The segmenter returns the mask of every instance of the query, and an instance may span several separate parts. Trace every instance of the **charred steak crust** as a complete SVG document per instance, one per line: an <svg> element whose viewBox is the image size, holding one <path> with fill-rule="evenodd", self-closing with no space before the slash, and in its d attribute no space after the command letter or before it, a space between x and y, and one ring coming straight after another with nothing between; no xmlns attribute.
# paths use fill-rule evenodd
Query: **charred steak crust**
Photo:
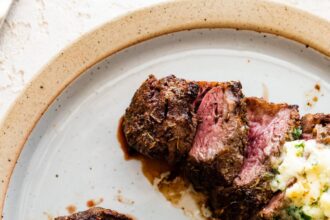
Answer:
<svg viewBox="0 0 330 220"><path fill-rule="evenodd" d="M189 154L185 171L185 175L192 183L197 190L203 191L207 191L214 186L230 185L234 179L239 173L243 164L243 158L244 150L247 140L247 128L245 103L242 101L243 97L241 82L211 83L202 82L198 103L197 115L199 122L194 142Z"/></svg>
<svg viewBox="0 0 330 220"><path fill-rule="evenodd" d="M197 120L193 105L198 93L199 88L198 84L177 78L173 75L158 80L151 74L136 92L124 116L123 125L123 130L129 146L133 149L142 154L151 158L167 160L172 165L184 159L188 153L192 145L196 130L197 124Z"/></svg>
<svg viewBox="0 0 330 220"><path fill-rule="evenodd" d="M286 207L285 197L285 193L283 192L278 192L277 194L273 196L269 203L260 211L256 217L256 219L261 220L261 219L265 220L282 219L280 218L279 218L282 214L283 209Z"/></svg>
<svg viewBox="0 0 330 220"><path fill-rule="evenodd" d="M330 114L316 113L318 114L307 114L302 117L301 121L303 136L303 138L308 139L314 138L318 141L325 144L330 144Z"/></svg>
<svg viewBox="0 0 330 220"><path fill-rule="evenodd" d="M132 218L124 215L112 210L96 207L94 208L92 208L86 211L76 213L69 216L59 217L55 218L55 220L133 220Z"/></svg>
<svg viewBox="0 0 330 220"><path fill-rule="evenodd" d="M313 131L313 130L317 124L320 124L324 126L328 124L330 124L330 114L316 113L318 114L307 114L302 117L301 122L302 129L303 133L312 133Z"/></svg>
<svg viewBox="0 0 330 220"><path fill-rule="evenodd" d="M262 99L256 98L245 98L247 109L247 117L249 126L248 143L245 154L244 164L238 177L234 179L234 184L230 187L218 187L210 194L210 204L221 219L252 219L262 208L268 204L274 195L269 185L272 174L272 166L271 162L273 158L279 156L281 147L285 141L292 140L292 133L293 129L299 127L299 117L298 106L293 105L269 103Z"/></svg>

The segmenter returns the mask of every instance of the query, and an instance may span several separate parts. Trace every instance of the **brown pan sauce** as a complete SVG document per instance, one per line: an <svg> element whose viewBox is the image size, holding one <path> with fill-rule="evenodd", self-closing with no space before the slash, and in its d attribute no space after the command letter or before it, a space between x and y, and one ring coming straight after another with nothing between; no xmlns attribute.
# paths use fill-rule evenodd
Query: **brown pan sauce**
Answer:
<svg viewBox="0 0 330 220"><path fill-rule="evenodd" d="M122 128L123 118L122 116L121 118L118 126L117 133L117 138L124 155L125 160L137 160L141 162L142 167L142 171L144 175L148 180L151 184L153 184L155 179L161 177L161 174L165 173L170 171L170 166L164 161L153 159L147 157L135 152L130 151Z"/></svg>

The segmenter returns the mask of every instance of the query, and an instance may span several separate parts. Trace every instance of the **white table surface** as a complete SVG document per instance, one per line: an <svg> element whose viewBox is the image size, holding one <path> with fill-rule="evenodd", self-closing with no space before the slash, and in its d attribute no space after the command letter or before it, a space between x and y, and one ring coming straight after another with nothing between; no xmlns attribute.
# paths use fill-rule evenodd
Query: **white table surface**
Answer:
<svg viewBox="0 0 330 220"><path fill-rule="evenodd" d="M46 63L62 49L67 46L81 35L112 19L130 11L157 3L166 1L164 0L15 0L10 12L0 32L0 119L2 119L12 103L13 103L24 87L42 68ZM284 3L304 10L324 18L330 20L330 0L276 0L276 2Z"/></svg>

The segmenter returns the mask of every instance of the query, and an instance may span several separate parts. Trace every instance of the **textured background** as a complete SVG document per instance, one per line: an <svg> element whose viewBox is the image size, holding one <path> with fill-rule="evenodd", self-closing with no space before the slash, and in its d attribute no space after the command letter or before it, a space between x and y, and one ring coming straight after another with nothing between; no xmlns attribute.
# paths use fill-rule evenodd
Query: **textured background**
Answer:
<svg viewBox="0 0 330 220"><path fill-rule="evenodd" d="M3 119L5 113L25 86L41 69L47 62L61 50L83 34L112 19L130 11L157 3L166 1L164 0L15 0L10 12L0 32L0 119ZM276 2L284 3L304 10L324 18L330 20L330 0L276 0Z"/></svg>

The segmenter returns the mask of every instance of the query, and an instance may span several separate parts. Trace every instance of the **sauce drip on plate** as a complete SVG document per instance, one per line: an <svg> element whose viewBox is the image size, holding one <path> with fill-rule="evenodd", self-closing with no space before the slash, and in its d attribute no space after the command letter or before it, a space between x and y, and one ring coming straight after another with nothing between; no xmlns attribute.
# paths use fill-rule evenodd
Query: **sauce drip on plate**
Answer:
<svg viewBox="0 0 330 220"><path fill-rule="evenodd" d="M76 212L77 210L76 206L72 205L70 205L66 207L66 211L67 210L69 214L72 214Z"/></svg>
<svg viewBox="0 0 330 220"><path fill-rule="evenodd" d="M129 148L122 128L123 118L122 116L118 123L117 134L117 138L124 155L124 160L137 160L141 162L142 171L144 175L152 185L156 187L163 195L167 200L173 204L173 206L182 209L186 216L193 220L201 220L210 219L211 214L207 208L206 203L206 198L200 193L194 191L192 186L182 176L172 175L170 166L164 161L149 158L140 154Z"/></svg>
<svg viewBox="0 0 330 220"><path fill-rule="evenodd" d="M155 178L160 178L162 173L169 172L170 170L170 166L164 161L162 161L154 159L149 158L142 155L129 149L124 133L122 128L123 118L122 116L121 118L118 125L117 134L117 138L124 155L125 160L137 160L141 162L142 167L142 171L144 175L149 181L152 185L154 183Z"/></svg>

